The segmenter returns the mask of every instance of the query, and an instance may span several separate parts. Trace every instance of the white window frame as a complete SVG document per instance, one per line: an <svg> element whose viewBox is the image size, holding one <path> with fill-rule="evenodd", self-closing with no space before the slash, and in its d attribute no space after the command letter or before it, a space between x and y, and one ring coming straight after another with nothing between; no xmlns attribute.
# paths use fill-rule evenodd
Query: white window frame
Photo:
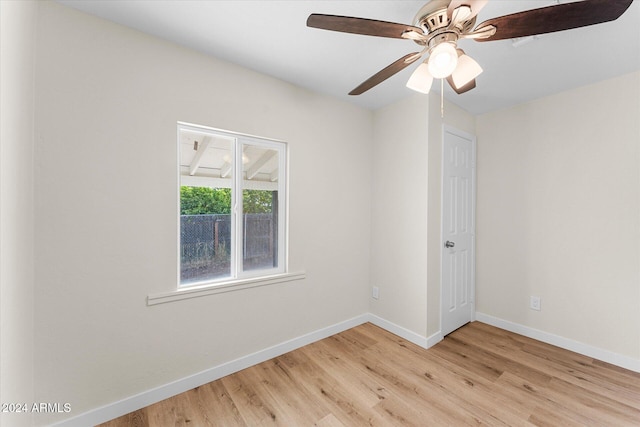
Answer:
<svg viewBox="0 0 640 427"><path fill-rule="evenodd" d="M177 268L177 291L184 290L219 287L221 291L227 291L229 287L239 285L243 288L262 285L265 280L270 283L279 277L284 281L293 280L288 273L288 219L288 184L287 180L288 160L288 146L287 142L181 122L178 122L177 131L178 139L178 159L180 159L180 135L181 131L187 131L233 139L232 150L234 154L231 171L231 253L231 269L230 276L218 279L211 279L185 284L181 284L181 261L180 250L178 250ZM243 238L243 199L242 194L245 184L242 159L243 149L245 145L257 146L277 151L279 164L278 171L278 236L277 267L265 269L244 271L243 266L243 247L241 243ZM180 219L180 189L181 185L219 187L216 182L216 178L182 175L180 161L178 161L177 218ZM178 219L177 234L177 247L181 245L180 228L180 223ZM155 297L150 296L147 301L150 305ZM292 276L299 277L300 273Z"/></svg>

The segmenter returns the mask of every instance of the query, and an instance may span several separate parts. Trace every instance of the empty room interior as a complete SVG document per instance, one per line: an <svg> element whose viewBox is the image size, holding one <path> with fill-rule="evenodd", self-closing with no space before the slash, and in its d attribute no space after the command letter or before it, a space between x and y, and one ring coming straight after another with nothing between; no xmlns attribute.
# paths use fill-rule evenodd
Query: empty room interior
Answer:
<svg viewBox="0 0 640 427"><path fill-rule="evenodd" d="M0 260L0 397L2 426L172 425L640 425L640 3L622 0L538 1L46 1L0 0L1 31ZM439 77L437 56L449 48L456 67ZM517 18L533 29L533 36L515 30ZM476 72L459 84L463 69ZM542 15L513 15L540 8Z"/></svg>

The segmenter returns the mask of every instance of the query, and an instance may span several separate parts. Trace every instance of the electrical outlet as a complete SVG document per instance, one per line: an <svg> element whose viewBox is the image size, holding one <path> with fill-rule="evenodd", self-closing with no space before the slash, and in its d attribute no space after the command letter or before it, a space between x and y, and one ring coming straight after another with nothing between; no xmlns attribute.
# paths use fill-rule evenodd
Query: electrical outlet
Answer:
<svg viewBox="0 0 640 427"><path fill-rule="evenodd" d="M542 310L541 309L541 301L540 297L536 296L531 296L530 299L530 309L538 311Z"/></svg>
<svg viewBox="0 0 640 427"><path fill-rule="evenodd" d="M372 296L374 299L378 299L379 297L379 288L375 286L372 289Z"/></svg>

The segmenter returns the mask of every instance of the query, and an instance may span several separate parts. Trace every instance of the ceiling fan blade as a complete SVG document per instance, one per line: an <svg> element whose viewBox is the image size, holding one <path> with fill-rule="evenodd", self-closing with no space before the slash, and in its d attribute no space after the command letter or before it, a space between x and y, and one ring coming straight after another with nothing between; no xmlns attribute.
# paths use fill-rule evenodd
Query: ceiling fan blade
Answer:
<svg viewBox="0 0 640 427"><path fill-rule="evenodd" d="M450 19L451 19L454 10L461 6L468 6L471 10L470 15L465 18L467 20L472 18L477 15L480 11L488 2L488 0L452 0L448 7L447 13Z"/></svg>
<svg viewBox="0 0 640 427"><path fill-rule="evenodd" d="M576 2L561 4L525 11L487 20L480 24L475 31L480 30L484 27L491 26L496 28L495 34L489 37L475 39L479 41L489 41L516 38L565 30L597 24L615 20L625 12L633 0L584 0Z"/></svg>
<svg viewBox="0 0 640 427"><path fill-rule="evenodd" d="M469 82L466 84L459 88L456 87L451 76L451 75L446 78L446 79L448 83L451 87L457 94L461 94L473 89L476 87L476 80L474 79Z"/></svg>
<svg viewBox="0 0 640 427"><path fill-rule="evenodd" d="M415 52L406 55L389 65L372 76L350 92L349 95L359 95L372 88L400 71L421 57L420 52Z"/></svg>
<svg viewBox="0 0 640 427"><path fill-rule="evenodd" d="M315 28L356 34L394 38L407 38L402 34L414 32L423 35L423 29L409 25L369 19L352 17L318 14L311 14L307 20L307 26Z"/></svg>

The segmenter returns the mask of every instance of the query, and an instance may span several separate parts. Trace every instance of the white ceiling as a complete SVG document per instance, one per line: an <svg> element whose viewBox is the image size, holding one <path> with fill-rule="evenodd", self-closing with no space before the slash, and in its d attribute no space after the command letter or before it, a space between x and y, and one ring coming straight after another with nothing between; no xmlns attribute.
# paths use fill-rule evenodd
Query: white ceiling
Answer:
<svg viewBox="0 0 640 427"><path fill-rule="evenodd" d="M415 14L426 1L351 1L313 0L204 1L58 0L61 3L110 20L315 91L328 94L370 109L376 109L415 93L404 86L416 63L361 96L348 96L349 91L382 68L408 53L420 50L412 41L355 35L305 27L308 14L319 13L352 16L411 24ZM619 20L589 27L545 35L516 49L510 40L479 43L472 40L463 40L458 45L484 67L484 73L477 78L477 88L463 95L456 95L449 87L445 87L445 97L473 114L480 114L627 73L640 69L640 2L635 1ZM479 14L478 23L490 18L552 4L554 0L492 0ZM439 82L435 82L434 89L439 92Z"/></svg>

